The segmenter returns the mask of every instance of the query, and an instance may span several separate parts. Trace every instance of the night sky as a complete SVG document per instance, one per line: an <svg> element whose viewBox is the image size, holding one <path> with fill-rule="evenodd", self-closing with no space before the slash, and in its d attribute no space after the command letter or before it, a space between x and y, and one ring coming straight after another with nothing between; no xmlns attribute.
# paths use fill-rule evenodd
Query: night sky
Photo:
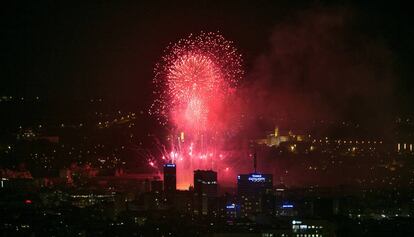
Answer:
<svg viewBox="0 0 414 237"><path fill-rule="evenodd" d="M68 100L87 99L97 97L128 103L138 107L144 107L151 103L153 67L163 54L163 50L170 42L174 42L192 33L203 31L218 31L228 39L233 41L243 55L247 81L254 81L258 63L262 58L271 55L274 36L281 29L294 28L294 32L301 32L302 21L312 20L314 15L327 15L325 21L329 21L339 14L343 17L345 29L335 36L348 42L372 42L381 46L373 48L372 58L368 57L362 65L378 59L377 54L386 57L379 65L385 64L392 76L390 82L391 91L387 92L392 100L392 107L397 108L396 113L412 111L414 98L411 66L413 62L414 48L414 30L412 26L411 7L390 1L386 2L377 1L373 4L341 1L334 4L323 1L306 2L277 1L205 1L183 2L139 1L135 2L101 1L86 4L66 3L57 1L27 2L10 1L1 7L1 72L2 84L0 91L1 95L24 96L29 97L33 96L60 101ZM306 78L295 82L300 92L308 94ZM377 84L362 84L368 92L377 90ZM381 74L383 69L373 62L371 72ZM307 34L312 34L308 27L303 35L298 34L303 42L307 42ZM350 46L345 52L355 53L359 48ZM282 48L288 51L296 46L292 44ZM278 79L272 78L276 82L271 84L277 87ZM358 104L358 97L352 98ZM321 35L329 35L322 31Z"/></svg>

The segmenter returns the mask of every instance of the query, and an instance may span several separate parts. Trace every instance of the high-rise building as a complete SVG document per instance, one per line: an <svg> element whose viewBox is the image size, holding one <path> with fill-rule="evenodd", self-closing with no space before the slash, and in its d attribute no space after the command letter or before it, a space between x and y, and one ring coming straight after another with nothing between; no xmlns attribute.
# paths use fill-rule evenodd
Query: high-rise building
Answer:
<svg viewBox="0 0 414 237"><path fill-rule="evenodd" d="M271 174L266 174L252 173L250 174L242 174L238 175L237 180L237 185L238 195L249 195L262 194L266 192L267 190L271 190L273 186L273 175Z"/></svg>
<svg viewBox="0 0 414 237"><path fill-rule="evenodd" d="M194 173L194 192L197 193L202 194L208 197L216 197L217 195L217 172L210 170L195 170Z"/></svg>
<svg viewBox="0 0 414 237"><path fill-rule="evenodd" d="M195 206L195 210L196 214L201 214L206 215L215 210L217 198L217 172L210 170L194 170L194 186Z"/></svg>
<svg viewBox="0 0 414 237"><path fill-rule="evenodd" d="M168 163L164 165L164 191L167 193L171 193L176 191L176 165L172 163Z"/></svg>
<svg viewBox="0 0 414 237"><path fill-rule="evenodd" d="M245 217L254 216L259 213L265 212L264 208L265 209L269 209L269 202L267 194L271 193L273 186L273 178L272 174L261 174L254 172L256 173L238 175L237 180L237 189L239 201L240 209L240 214Z"/></svg>

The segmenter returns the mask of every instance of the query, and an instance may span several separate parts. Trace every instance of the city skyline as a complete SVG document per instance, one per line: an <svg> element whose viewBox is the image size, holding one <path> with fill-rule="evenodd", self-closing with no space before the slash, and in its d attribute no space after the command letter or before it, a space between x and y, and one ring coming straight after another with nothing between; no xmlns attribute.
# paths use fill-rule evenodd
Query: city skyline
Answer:
<svg viewBox="0 0 414 237"><path fill-rule="evenodd" d="M116 236L287 237L412 236L414 232L414 102L413 66L414 32L409 4L383 1L370 2L348 1L214 1L155 1L132 2L104 1L78 4L51 1L33 2L7 2L2 9L0 111L0 236Z"/></svg>

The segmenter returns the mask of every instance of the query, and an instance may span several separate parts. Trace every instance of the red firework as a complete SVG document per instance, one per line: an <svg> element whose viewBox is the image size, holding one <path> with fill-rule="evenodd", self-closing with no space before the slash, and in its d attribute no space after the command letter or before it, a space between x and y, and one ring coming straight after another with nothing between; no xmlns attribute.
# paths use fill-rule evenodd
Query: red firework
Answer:
<svg viewBox="0 0 414 237"><path fill-rule="evenodd" d="M166 49L166 54L155 68L155 76L154 81L156 98L151 108L150 112L157 115L160 121L165 122L175 118L189 109L188 104L197 102L203 106L199 111L198 115L203 116L202 121L207 122L210 109L220 104L224 96L230 93L231 89L235 87L243 74L241 67L241 56L237 51L232 42L225 40L222 35L211 33L202 33L196 36L191 35ZM183 123L183 121L172 122L175 123Z"/></svg>
<svg viewBox="0 0 414 237"><path fill-rule="evenodd" d="M226 124L221 121L227 119L220 116L226 100L236 86L243 74L241 67L241 56L230 41L225 40L223 36L213 33L202 33L196 37L192 35L167 48L167 53L156 67L154 80L156 97L150 112L157 115L158 119L164 124L170 124L173 128L171 150L170 154L165 154L169 159L177 163L177 169L178 182L186 185L191 183L193 169L212 168L218 169L223 162L222 155L219 142L214 138L220 136L222 127L216 124ZM180 132L182 136L175 139Z"/></svg>

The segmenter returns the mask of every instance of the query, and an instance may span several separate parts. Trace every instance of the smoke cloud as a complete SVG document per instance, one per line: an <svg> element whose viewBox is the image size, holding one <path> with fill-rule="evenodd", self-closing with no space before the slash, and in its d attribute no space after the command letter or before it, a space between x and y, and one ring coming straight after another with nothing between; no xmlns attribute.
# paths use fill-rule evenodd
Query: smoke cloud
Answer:
<svg viewBox="0 0 414 237"><path fill-rule="evenodd" d="M318 7L298 12L276 24L269 39L269 47L255 61L252 69L247 75L247 82L241 90L243 103L247 104L246 108L252 130L257 131L279 124L288 127L294 126L307 129L311 121L350 121L372 131L378 131L382 129L386 121L390 121L393 102L393 83L392 54L380 37L370 34L360 23L362 14L348 8L331 8Z"/></svg>

